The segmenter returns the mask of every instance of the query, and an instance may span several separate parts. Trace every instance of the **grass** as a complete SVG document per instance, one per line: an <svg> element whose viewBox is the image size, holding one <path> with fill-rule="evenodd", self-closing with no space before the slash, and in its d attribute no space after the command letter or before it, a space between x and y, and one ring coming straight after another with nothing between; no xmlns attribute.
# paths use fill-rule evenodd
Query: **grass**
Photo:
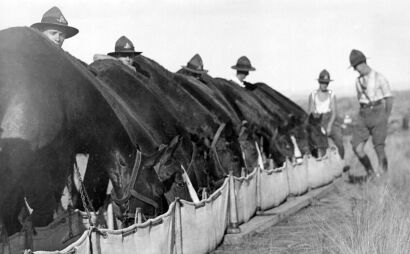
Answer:
<svg viewBox="0 0 410 254"><path fill-rule="evenodd" d="M314 219L315 225L320 231L332 244L332 248L326 248L328 253L349 253L353 254L388 253L394 254L403 253L409 253L410 249L410 218L408 214L410 207L410 138L409 132L400 132L395 134L388 139L387 150L390 161L390 171L380 179L360 186L352 186L357 189L354 196L347 198L351 201L350 208L352 209L337 211L344 220L343 224L330 221ZM323 253L325 248L321 247L323 241L319 239L315 242L319 253ZM355 158L350 155L348 160L354 167L359 166ZM374 154L372 152L372 161L375 162Z"/></svg>
<svg viewBox="0 0 410 254"><path fill-rule="evenodd" d="M363 184L351 184L341 181L329 195L319 200L315 200L311 206L302 210L271 228L256 234L243 243L233 246L220 246L217 253L298 253L352 253L356 254L379 253L410 253L410 217L408 213L410 209L410 131L404 132L400 130L402 117L410 112L410 107L408 103L410 96L410 90L395 93L395 100L392 114L390 120L386 150L389 158L389 173L374 181ZM346 136L345 143L346 159L351 168L350 173L357 175L364 175L365 171L353 153L350 143L350 138ZM353 118L357 113L357 99L353 97L338 99L339 114L350 114ZM370 141L365 148L374 166L377 166L377 159ZM304 108L307 104L306 99L298 102Z"/></svg>

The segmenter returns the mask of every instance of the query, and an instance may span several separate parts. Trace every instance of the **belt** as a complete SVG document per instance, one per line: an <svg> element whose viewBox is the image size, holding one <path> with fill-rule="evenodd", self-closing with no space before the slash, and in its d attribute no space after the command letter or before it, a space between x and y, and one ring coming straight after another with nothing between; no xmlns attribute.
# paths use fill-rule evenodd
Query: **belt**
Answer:
<svg viewBox="0 0 410 254"><path fill-rule="evenodd" d="M360 108L372 108L376 106L382 105L383 101L384 100L379 100L369 103L360 103Z"/></svg>

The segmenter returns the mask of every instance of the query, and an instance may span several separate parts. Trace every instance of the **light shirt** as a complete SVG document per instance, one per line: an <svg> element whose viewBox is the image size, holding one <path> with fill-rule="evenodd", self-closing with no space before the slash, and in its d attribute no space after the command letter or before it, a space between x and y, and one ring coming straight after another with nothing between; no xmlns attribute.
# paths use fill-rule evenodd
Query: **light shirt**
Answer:
<svg viewBox="0 0 410 254"><path fill-rule="evenodd" d="M374 102L382 99L388 97L392 97L392 93L389 84L387 80L383 75L378 72L371 70L369 74L365 76L359 77L356 80L356 84L357 96L360 103L369 104L370 102ZM366 96L367 93L368 99ZM363 90L362 85L364 88Z"/></svg>
<svg viewBox="0 0 410 254"><path fill-rule="evenodd" d="M241 87L245 88L245 87L244 83L240 81L236 75L232 77L231 80L232 81L239 85Z"/></svg>
<svg viewBox="0 0 410 254"><path fill-rule="evenodd" d="M313 104L313 111L314 113L323 114L331 112L331 104L334 99L334 93L330 90L328 90L327 94L328 96L324 99L326 100L320 100L318 93L322 93L320 90L316 90L311 93L311 100Z"/></svg>

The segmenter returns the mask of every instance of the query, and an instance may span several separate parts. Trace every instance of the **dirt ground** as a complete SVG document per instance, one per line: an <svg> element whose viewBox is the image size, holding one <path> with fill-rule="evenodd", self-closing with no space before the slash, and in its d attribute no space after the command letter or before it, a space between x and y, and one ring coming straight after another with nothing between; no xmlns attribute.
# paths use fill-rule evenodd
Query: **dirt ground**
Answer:
<svg viewBox="0 0 410 254"><path fill-rule="evenodd" d="M229 246L221 245L215 253L334 253L333 242L325 236L321 226L328 221L332 221L333 225L340 223L344 223L347 215L351 213L352 208L358 197L357 193L360 192L360 186L349 184L346 175L343 181L338 183L334 190L322 199L316 201L310 206L300 211L296 214L263 232L255 234L251 239L239 245Z"/></svg>
<svg viewBox="0 0 410 254"><path fill-rule="evenodd" d="M341 228L343 224L353 219L355 207L361 202L367 202L362 199L364 192L368 190L368 184L353 184L349 182L347 174L344 174L341 181L337 183L333 191L323 198L314 202L311 206L303 209L289 218L260 233L255 234L252 238L238 245L229 246L223 245L218 247L215 253L329 253L339 253L338 248L335 247L335 243L327 233L326 227L328 226L334 229ZM400 179L402 174L408 174L410 162L410 132L398 132L391 135L387 141L387 152L390 159L390 163L392 170L381 178L374 180L370 184L382 186L388 182L394 184L395 179ZM363 175L364 171L353 155L349 143L349 138L346 138L345 142L347 153L347 160L352 169L349 174L359 175ZM371 141L367 146L367 150L371 155L372 163L376 163L376 159L372 150ZM401 170L394 170L399 167Z"/></svg>

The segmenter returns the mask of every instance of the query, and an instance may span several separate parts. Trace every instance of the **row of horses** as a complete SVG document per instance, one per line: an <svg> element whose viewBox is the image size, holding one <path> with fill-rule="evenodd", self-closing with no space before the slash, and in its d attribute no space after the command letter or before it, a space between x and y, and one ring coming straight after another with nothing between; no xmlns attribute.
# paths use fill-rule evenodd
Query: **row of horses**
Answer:
<svg viewBox="0 0 410 254"><path fill-rule="evenodd" d="M10 235L22 229L21 210L27 210L26 201L32 211L28 217L34 226L45 226L52 221L54 212L59 208L61 195L65 186L70 190L74 208L85 209L84 192L89 198L91 207L97 209L105 205L107 187L110 180L113 187L110 196L114 203L116 215L126 226L134 221L135 210L138 206L146 217L154 217L166 211L170 203L177 197L190 200L186 185L183 179L184 168L196 191L212 191L219 187L230 172L237 176L252 171L258 162L257 145L265 158L273 160L276 165L280 165L288 158L293 158L296 146L302 154L316 154L319 149L326 149L327 139L318 126L307 123L307 114L299 106L264 83L251 84L246 90L224 79L203 75L200 80L181 73L170 72L152 60L143 56L136 56L134 64L136 72L117 61L108 59L95 61L88 66L52 44L42 35L31 28L19 27L0 31L0 115L1 125L0 154L0 222L2 233ZM88 154L89 158L83 181L83 195L74 186L76 154Z"/></svg>

